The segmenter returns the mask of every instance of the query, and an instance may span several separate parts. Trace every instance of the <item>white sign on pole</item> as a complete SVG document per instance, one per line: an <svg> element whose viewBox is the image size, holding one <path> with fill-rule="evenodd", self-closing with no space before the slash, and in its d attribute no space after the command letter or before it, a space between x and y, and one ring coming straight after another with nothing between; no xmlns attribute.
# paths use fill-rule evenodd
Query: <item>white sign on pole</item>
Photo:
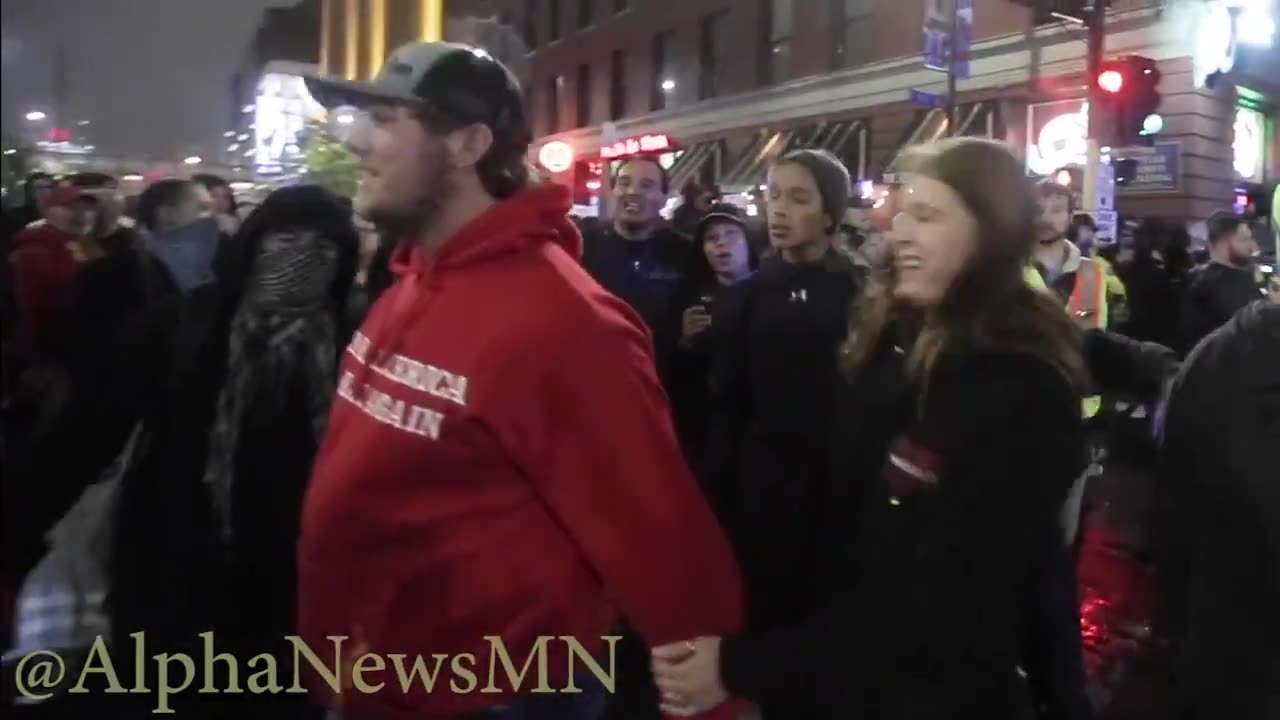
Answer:
<svg viewBox="0 0 1280 720"><path fill-rule="evenodd" d="M1115 181L1114 167L1109 164L1101 164L1098 170L1096 187L1097 211L1114 211Z"/></svg>

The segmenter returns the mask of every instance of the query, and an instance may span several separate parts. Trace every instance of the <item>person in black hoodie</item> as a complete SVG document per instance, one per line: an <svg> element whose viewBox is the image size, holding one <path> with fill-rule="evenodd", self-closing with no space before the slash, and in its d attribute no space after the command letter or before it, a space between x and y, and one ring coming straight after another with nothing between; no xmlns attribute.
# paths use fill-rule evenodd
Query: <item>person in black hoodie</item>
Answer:
<svg viewBox="0 0 1280 720"><path fill-rule="evenodd" d="M1181 350L1186 354L1203 338L1229 320L1237 311L1261 297L1253 276L1253 257L1258 248L1250 227L1249 219L1229 212L1217 212L1207 221L1210 258L1209 263L1193 272L1187 284L1183 299L1181 319Z"/></svg>
<svg viewBox="0 0 1280 720"><path fill-rule="evenodd" d="M740 209L730 203L713 205L694 227L697 242L690 250L685 281L675 294L670 321L673 329L666 331L679 338L664 371L678 437L685 453L696 473L700 475L710 420L708 414L710 366L718 336L714 317L725 312L718 301L733 287L750 277L758 261L748 239L748 230ZM709 499L721 510L715 497Z"/></svg>
<svg viewBox="0 0 1280 720"><path fill-rule="evenodd" d="M1280 717L1280 571L1280 493L1275 452L1280 436L1280 303L1259 300L1247 305L1195 347L1171 387L1163 427L1161 491L1166 494L1167 536L1161 544L1161 576L1166 581L1167 627L1174 663L1176 710L1165 716L1179 720L1266 719Z"/></svg>
<svg viewBox="0 0 1280 720"><path fill-rule="evenodd" d="M715 301L725 309L713 320L719 334L712 369L712 424L707 463L708 492L719 501L743 571L749 628L762 629L797 621L814 610L819 596L817 559L823 540L823 502L819 489L823 484L832 382L836 374L838 345L845 336L851 305L859 293L862 276L849 257L833 247L851 187L848 172L835 157L823 151L799 150L785 155L768 173L768 228L775 254L763 260L759 272Z"/></svg>
<svg viewBox="0 0 1280 720"><path fill-rule="evenodd" d="M136 391L145 395L139 440L121 485L111 553L108 606L112 619L113 649L127 654L132 647L130 633L146 631L147 652L200 652L200 632L215 631L217 650L237 656L241 663L261 652L276 652L282 677L293 677L285 637L293 632L296 588L295 552L303 496L334 391L337 359L346 343L345 308L355 270L358 240L348 212L325 190L311 185L275 190L221 249L215 265L216 282L198 288L181 301L158 308L148 322L161 328L138 334L154 340L133 350L155 382ZM193 694L174 699L183 717L225 717L239 703L269 705L275 718L308 717L312 710L301 696L204 696ZM197 668L196 687L203 683L203 668ZM117 668L133 664L117 658Z"/></svg>
<svg viewBox="0 0 1280 720"><path fill-rule="evenodd" d="M1023 272L1035 240L1036 203L1019 159L1004 144L961 137L920 148L902 158L906 181L903 211L894 222L894 270L869 290L863 310L851 325L844 361L850 381L838 385L827 503L847 519L829 565L831 593L805 616L728 638L701 638L655 650L655 673L669 713L704 710L733 694L779 710L778 717L822 719L873 717L879 720L1021 719L1030 702L1018 672L1029 614L1024 593L1035 581L1042 537L1056 529L1059 508L1087 459L1080 401L1087 384L1078 332L1055 298L1026 284Z"/></svg>

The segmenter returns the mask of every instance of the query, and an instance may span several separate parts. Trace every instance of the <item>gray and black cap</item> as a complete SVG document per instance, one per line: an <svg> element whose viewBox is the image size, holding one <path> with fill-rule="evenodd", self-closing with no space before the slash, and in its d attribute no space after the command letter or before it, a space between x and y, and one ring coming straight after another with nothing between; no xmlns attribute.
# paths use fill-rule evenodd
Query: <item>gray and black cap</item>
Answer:
<svg viewBox="0 0 1280 720"><path fill-rule="evenodd" d="M309 91L318 103L330 109L346 106L362 108L380 104L400 104L423 107L459 124L485 123L508 146L527 147L532 137L518 81L508 69L483 49L457 43L439 42L417 42L401 46L386 60L377 77L369 81L357 81L320 75L311 70L295 71L306 81Z"/></svg>

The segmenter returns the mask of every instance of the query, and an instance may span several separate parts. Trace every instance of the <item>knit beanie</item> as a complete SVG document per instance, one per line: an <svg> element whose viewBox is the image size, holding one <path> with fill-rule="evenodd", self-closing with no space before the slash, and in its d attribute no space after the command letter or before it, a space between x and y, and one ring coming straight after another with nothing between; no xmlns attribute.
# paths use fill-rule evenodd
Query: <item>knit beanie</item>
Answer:
<svg viewBox="0 0 1280 720"><path fill-rule="evenodd" d="M779 163L795 163L807 169L815 181L820 197L823 212L831 220L826 232L831 233L838 228L843 218L851 191L851 180L849 172L840 160L828 150L803 148L788 152L780 159Z"/></svg>

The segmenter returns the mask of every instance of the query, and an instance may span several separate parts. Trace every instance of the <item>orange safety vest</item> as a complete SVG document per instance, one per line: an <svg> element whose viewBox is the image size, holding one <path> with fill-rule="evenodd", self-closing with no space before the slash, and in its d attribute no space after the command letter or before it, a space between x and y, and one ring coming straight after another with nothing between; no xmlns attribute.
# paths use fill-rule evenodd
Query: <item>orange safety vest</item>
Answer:
<svg viewBox="0 0 1280 720"><path fill-rule="evenodd" d="M1066 308L1074 321L1082 328L1087 329L1096 328L1105 329L1107 324L1106 281L1104 271L1098 263L1088 258L1082 258L1076 273L1074 285Z"/></svg>

